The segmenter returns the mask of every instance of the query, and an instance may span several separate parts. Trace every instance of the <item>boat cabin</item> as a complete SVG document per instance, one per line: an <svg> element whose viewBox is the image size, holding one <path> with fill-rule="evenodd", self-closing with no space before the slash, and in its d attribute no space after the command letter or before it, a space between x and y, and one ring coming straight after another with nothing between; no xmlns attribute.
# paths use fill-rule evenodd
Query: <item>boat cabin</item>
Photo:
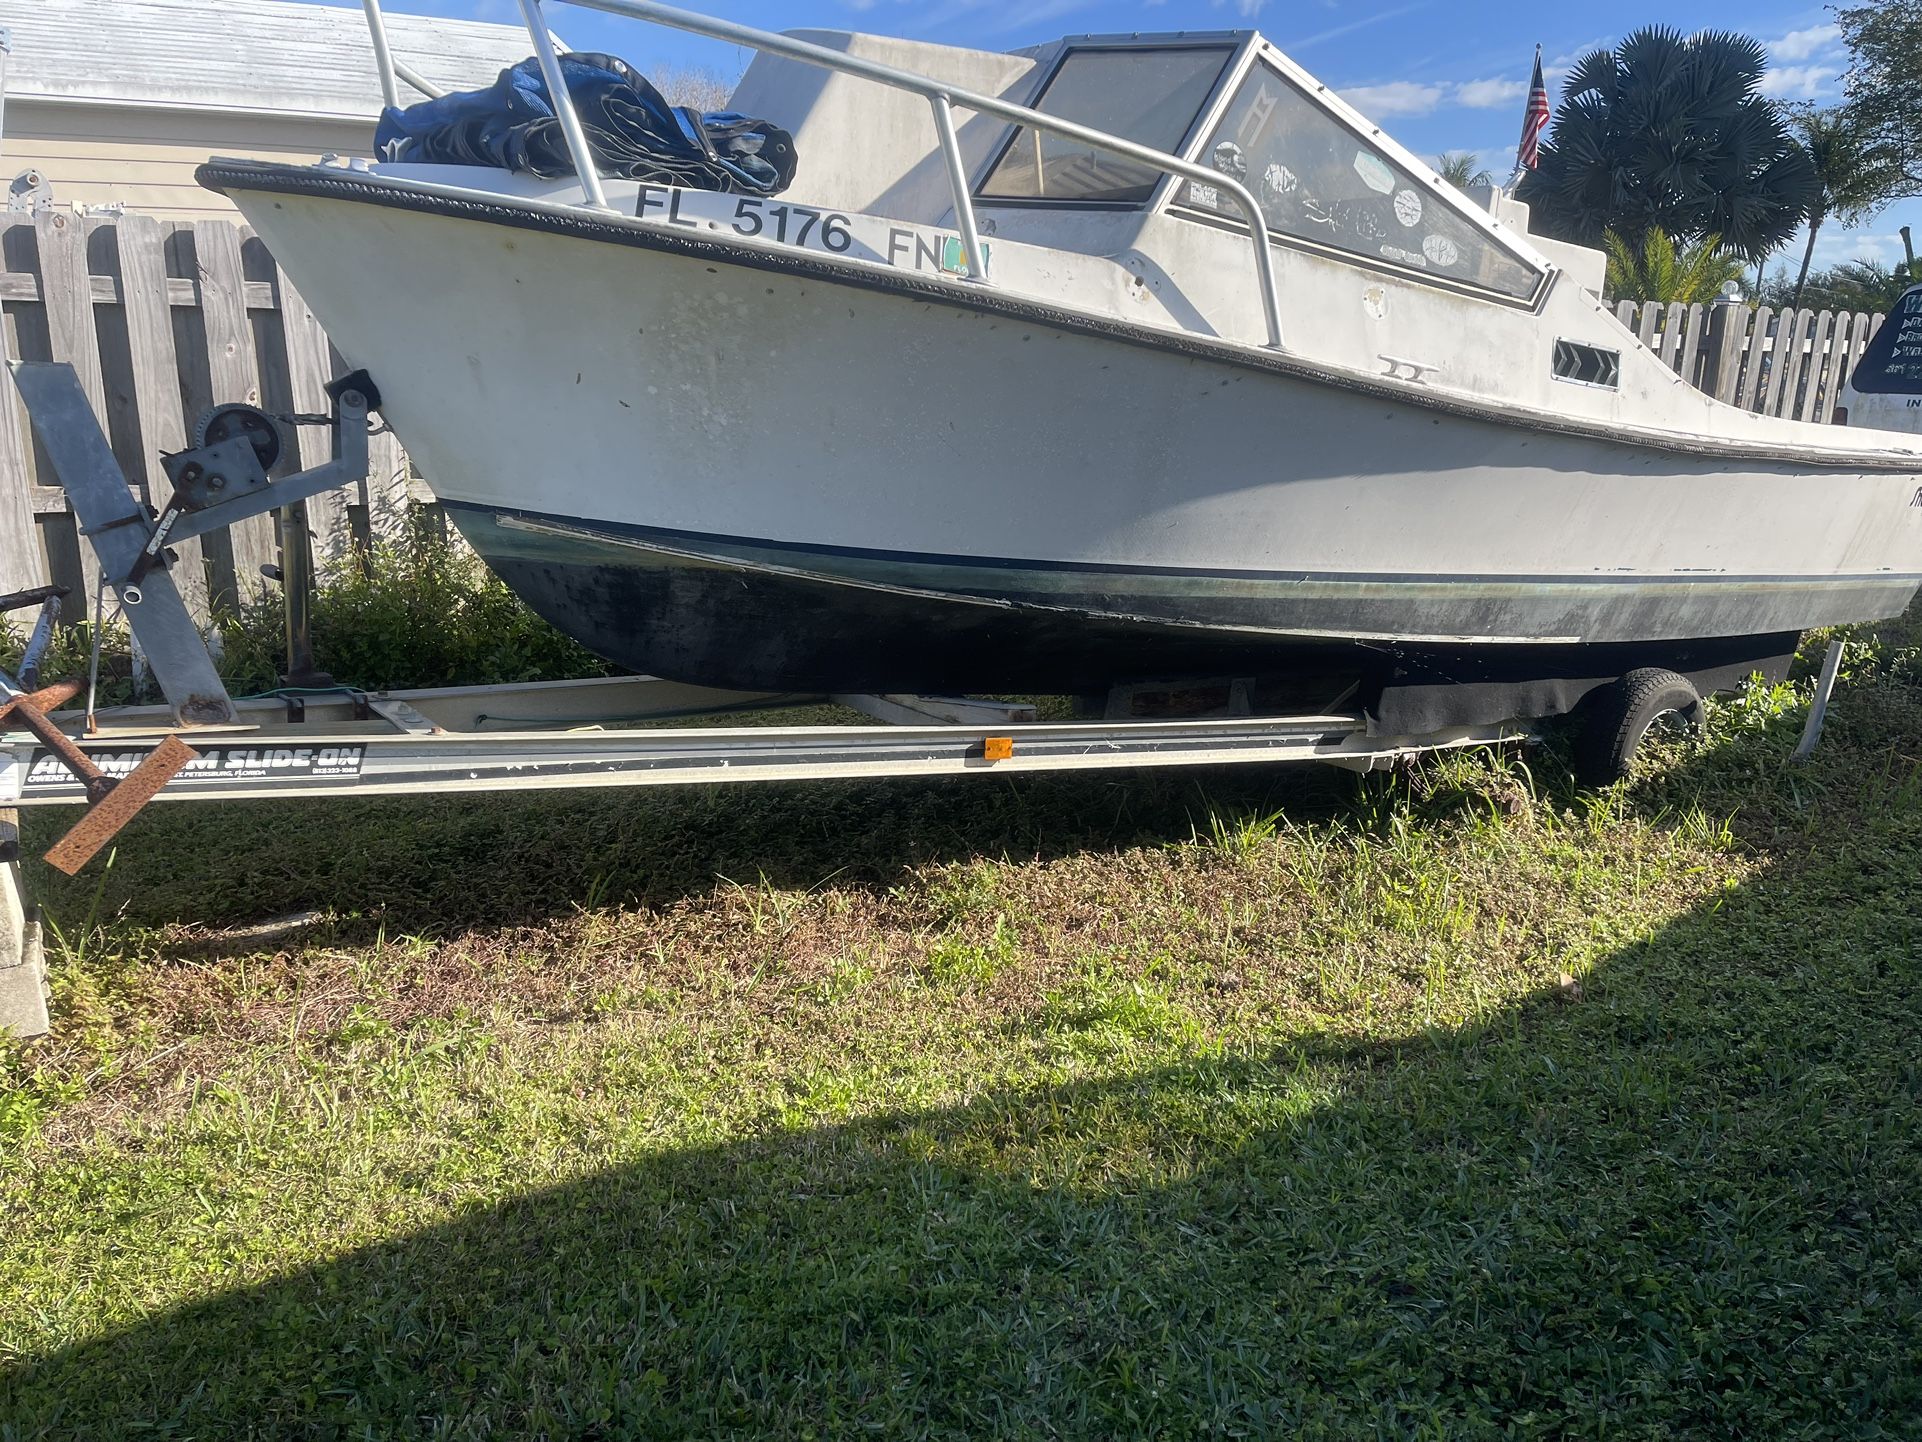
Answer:
<svg viewBox="0 0 1922 1442"><path fill-rule="evenodd" d="M1207 167L1251 192L1267 225L1285 349L1329 365L1554 411L1616 420L1626 407L1685 428L1707 424L1712 403L1633 337L1601 302L1606 260L1600 252L1529 234L1527 208L1493 187L1466 195L1254 31L1078 36L1007 54L860 33L793 31L794 38L1033 109ZM957 137L992 281L1158 326L1260 344L1266 337L1248 226L1229 190L1017 123L956 109ZM767 117L793 133L799 164L785 200L939 229L956 227L952 188L923 97L850 74L762 52L740 80L729 108Z"/></svg>
<svg viewBox="0 0 1922 1442"><path fill-rule="evenodd" d="M1466 195L1253 30L1074 36L1009 54L848 31L790 31L807 51L758 50L727 107L791 133L797 161L776 206L613 181L605 188L503 173L488 182L499 192L566 206L586 199L664 228L713 227L756 243L821 249L848 260L987 285L1047 306L1193 339L1264 347L1356 380L1422 386L1536 425L1571 419L1689 436L1729 433L1772 444L1813 443L1800 424L1744 413L1708 397L1640 341L1603 303L1604 255L1530 233L1527 208L1493 187ZM380 171L408 184L470 185L454 168L383 163ZM1014 108L1017 114L987 114L927 92L914 77ZM1089 133L1082 138L1038 126L1023 110ZM951 109L955 153L943 147L938 127ZM822 49L846 57L846 69L817 57ZM686 15L665 23L706 33ZM1256 248L1255 213L1269 244Z"/></svg>
<svg viewBox="0 0 1922 1442"><path fill-rule="evenodd" d="M1478 199L1460 194L1254 31L1071 37L1027 51L1001 54L849 32L796 31L797 38L982 92L1214 167L1255 192L1274 242L1394 277L1527 307L1541 296L1552 264L1599 293L1604 263L1600 253L1527 236L1526 208L1488 189ZM976 115L960 120L959 138L985 231L1034 243L1121 251L1165 217L1246 235L1246 226L1217 189L1060 137ZM745 74L730 104L736 110L775 117L795 134L800 161L790 195L803 202L937 226L954 223L948 181L920 97L776 56L760 55Z"/></svg>

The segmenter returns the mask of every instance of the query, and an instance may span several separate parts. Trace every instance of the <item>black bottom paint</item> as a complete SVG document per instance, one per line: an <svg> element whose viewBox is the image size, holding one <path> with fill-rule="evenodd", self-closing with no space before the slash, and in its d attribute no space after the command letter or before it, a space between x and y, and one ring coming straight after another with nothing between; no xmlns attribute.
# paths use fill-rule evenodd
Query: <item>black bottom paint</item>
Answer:
<svg viewBox="0 0 1922 1442"><path fill-rule="evenodd" d="M563 544L489 546L504 533L461 519L497 574L542 616L599 655L638 672L722 688L811 692L915 692L945 694L1101 694L1115 684L1197 677L1251 677L1274 709L1366 706L1383 733L1405 734L1567 712L1590 690L1640 666L1662 666L1692 677L1704 691L1732 685L1753 669L1779 678L1796 643L1796 633L1662 643L1465 645L1304 641L1024 607L998 606L650 556L643 564L602 559L594 545L573 553Z"/></svg>

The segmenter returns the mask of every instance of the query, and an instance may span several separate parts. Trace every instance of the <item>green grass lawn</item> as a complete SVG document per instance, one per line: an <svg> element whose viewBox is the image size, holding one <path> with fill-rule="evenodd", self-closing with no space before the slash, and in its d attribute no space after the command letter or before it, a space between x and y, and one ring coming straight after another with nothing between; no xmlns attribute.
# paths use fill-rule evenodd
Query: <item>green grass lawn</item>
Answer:
<svg viewBox="0 0 1922 1442"><path fill-rule="evenodd" d="M102 877L34 875L55 916L56 1037L0 1053L0 1437L1348 1437L1865 1438L1922 1434L1922 692L1883 666L1848 682L1814 763L1791 766L1800 703L1757 694L1613 793L1574 795L1551 755L1452 758L1391 778L1238 771L311 805L152 808ZM246 925L304 907L326 916L297 935L262 939Z"/></svg>

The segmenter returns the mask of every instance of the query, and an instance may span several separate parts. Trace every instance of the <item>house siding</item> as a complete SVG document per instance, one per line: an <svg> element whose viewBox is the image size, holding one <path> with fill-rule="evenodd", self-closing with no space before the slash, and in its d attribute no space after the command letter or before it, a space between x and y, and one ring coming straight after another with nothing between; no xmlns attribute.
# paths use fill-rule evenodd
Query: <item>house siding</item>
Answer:
<svg viewBox="0 0 1922 1442"><path fill-rule="evenodd" d="M39 171L49 184L54 205L93 208L113 205L166 219L233 218L238 214L227 198L195 184L194 169L214 154L304 164L326 153L371 156L372 122L360 119L308 118L15 101L5 111L6 133L0 140L0 168L9 180L30 169Z"/></svg>

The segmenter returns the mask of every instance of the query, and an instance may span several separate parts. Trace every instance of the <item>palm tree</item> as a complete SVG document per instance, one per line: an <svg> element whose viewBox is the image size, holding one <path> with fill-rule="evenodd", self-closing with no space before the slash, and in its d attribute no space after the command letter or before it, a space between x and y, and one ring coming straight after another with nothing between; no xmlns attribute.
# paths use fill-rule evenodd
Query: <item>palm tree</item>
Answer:
<svg viewBox="0 0 1922 1442"><path fill-rule="evenodd" d="M1678 246L1660 229L1650 229L1637 247L1615 231L1604 232L1603 247L1608 257L1606 288L1613 299L1688 304L1715 300L1730 281L1739 281L1746 267L1741 258L1723 250L1718 236L1709 236Z"/></svg>
<svg viewBox="0 0 1922 1442"><path fill-rule="evenodd" d="M1533 223L1544 235L1595 246L1609 229L1636 243L1655 230L1685 241L1717 234L1724 250L1752 263L1789 241L1816 196L1817 182L1808 157L1758 87L1767 60L1762 46L1752 38L1727 32L1704 32L1687 37L1667 26L1639 29L1612 51L1596 50L1581 59L1565 81L1562 104L1536 169L1526 174L1517 195L1532 206Z"/></svg>
<svg viewBox="0 0 1922 1442"><path fill-rule="evenodd" d="M1848 228L1862 223L1908 185L1899 154L1891 146L1870 137L1851 113L1841 108L1828 110L1804 110L1789 117L1811 162L1819 189L1807 212L1808 238L1790 305L1799 306L1809 272L1818 230L1831 215Z"/></svg>
<svg viewBox="0 0 1922 1442"><path fill-rule="evenodd" d="M1436 156L1436 170L1440 178L1461 191L1493 184L1493 177L1490 171L1480 165L1477 154L1472 151L1450 152L1446 151Z"/></svg>
<svg viewBox="0 0 1922 1442"><path fill-rule="evenodd" d="M1898 263L1892 268L1870 259L1855 259L1807 274L1806 279L1791 285L1784 274L1773 279L1760 295L1761 302L1778 308L1801 307L1882 314L1888 312L1913 283L1906 263Z"/></svg>

